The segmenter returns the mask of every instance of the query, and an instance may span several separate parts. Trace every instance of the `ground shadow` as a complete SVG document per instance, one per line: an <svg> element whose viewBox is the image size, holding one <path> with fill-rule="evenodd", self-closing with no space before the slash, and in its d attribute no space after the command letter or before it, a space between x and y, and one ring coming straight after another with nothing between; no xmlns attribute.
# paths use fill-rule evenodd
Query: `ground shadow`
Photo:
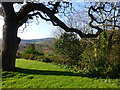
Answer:
<svg viewBox="0 0 120 90"><path fill-rule="evenodd" d="M87 74L80 73L76 73L65 71L57 71L43 70L39 70L29 69L19 68L17 67L12 70L14 72L23 73L23 76L25 76L29 74L38 75L55 75L62 76L60 75L65 76L77 76L81 77L94 78L99 78L106 79L104 78L117 79L119 78L119 74L116 78L116 75L112 76L113 77L109 77L107 76L106 78L106 74L105 76L96 74L95 73L93 74L89 74L85 73ZM16 75L17 75L17 73L7 72L5 73L4 74L3 72L2 77L8 77L8 76L12 77ZM5 75L8 74L7 76Z"/></svg>
<svg viewBox="0 0 120 90"><path fill-rule="evenodd" d="M66 76L85 76L85 75L80 73L76 73L64 71L57 71L43 70L39 70L29 69L19 68L17 67L12 71L16 72L28 74L41 75L57 75L61 76L59 75Z"/></svg>
<svg viewBox="0 0 120 90"><path fill-rule="evenodd" d="M61 74L62 76L80 76L80 77L88 77L88 78L103 78L104 80L106 78L116 79L119 78L119 75L107 76L106 74L104 77L103 75L98 75L98 74L95 74L95 73L93 74L93 73L92 74L87 74L87 73L86 74L83 74L83 73L73 73L73 72L68 72L68 71L50 71L50 70L34 70L34 69L24 69L24 68L19 68L17 67L12 70L13 72L24 73L24 74L33 74L33 75L57 75L60 76ZM3 76L4 76L4 75ZM14 76L14 75L13 75ZM107 77L106 76L107 76Z"/></svg>

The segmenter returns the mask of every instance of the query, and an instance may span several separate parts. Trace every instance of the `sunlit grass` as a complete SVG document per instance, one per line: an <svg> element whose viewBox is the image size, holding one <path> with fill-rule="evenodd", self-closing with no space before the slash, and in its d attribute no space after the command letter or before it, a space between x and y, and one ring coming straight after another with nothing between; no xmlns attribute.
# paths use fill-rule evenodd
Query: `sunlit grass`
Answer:
<svg viewBox="0 0 120 90"><path fill-rule="evenodd" d="M49 63L45 63L41 62L33 61L22 59L18 59L16 62L16 67L17 67L15 71L8 71L10 72L4 71L2 72L3 76L2 86L4 88L118 88L118 79L102 79L90 78L82 76L79 74L75 74L71 72L68 72L68 70L61 68L53 64Z"/></svg>

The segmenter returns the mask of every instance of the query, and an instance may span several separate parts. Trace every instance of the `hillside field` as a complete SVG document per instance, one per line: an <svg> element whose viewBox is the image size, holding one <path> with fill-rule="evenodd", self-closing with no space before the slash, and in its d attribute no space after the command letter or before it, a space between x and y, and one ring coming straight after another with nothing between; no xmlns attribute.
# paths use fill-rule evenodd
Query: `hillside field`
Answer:
<svg viewBox="0 0 120 90"><path fill-rule="evenodd" d="M94 78L90 78L86 77L83 75L77 73L69 72L68 70L61 68L58 66L51 63L38 62L36 61L21 59L17 59L16 64L16 69L13 71L8 71L10 72L4 71L2 73L2 88L119 88L118 79L106 79L98 78L100 79Z"/></svg>

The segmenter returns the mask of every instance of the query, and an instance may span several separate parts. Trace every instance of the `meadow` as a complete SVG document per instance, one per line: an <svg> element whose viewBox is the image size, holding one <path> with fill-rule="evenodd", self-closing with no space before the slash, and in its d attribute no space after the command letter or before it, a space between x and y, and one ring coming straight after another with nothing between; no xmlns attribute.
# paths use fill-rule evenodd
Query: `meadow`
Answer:
<svg viewBox="0 0 120 90"><path fill-rule="evenodd" d="M68 70L60 67L51 63L47 63L41 62L30 60L21 59L17 59L16 62L16 69L13 71L3 71L2 74L2 88L120 88L119 84L118 79L114 79L106 78L108 79L98 78L91 78L80 73L75 73L71 72Z"/></svg>

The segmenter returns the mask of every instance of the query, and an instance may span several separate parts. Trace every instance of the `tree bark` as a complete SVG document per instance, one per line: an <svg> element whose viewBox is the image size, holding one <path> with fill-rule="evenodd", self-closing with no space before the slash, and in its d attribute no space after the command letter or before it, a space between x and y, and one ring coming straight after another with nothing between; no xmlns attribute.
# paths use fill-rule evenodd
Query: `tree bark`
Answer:
<svg viewBox="0 0 120 90"><path fill-rule="evenodd" d="M2 69L5 70L10 71L8 70L13 70L13 69L15 66L16 53L18 48L19 42L20 44L20 40L17 36L18 24L16 21L16 16L15 16L16 14L14 12L13 5L10 3L2 3L4 14L4 19L5 23L3 27L3 35L2 50Z"/></svg>

